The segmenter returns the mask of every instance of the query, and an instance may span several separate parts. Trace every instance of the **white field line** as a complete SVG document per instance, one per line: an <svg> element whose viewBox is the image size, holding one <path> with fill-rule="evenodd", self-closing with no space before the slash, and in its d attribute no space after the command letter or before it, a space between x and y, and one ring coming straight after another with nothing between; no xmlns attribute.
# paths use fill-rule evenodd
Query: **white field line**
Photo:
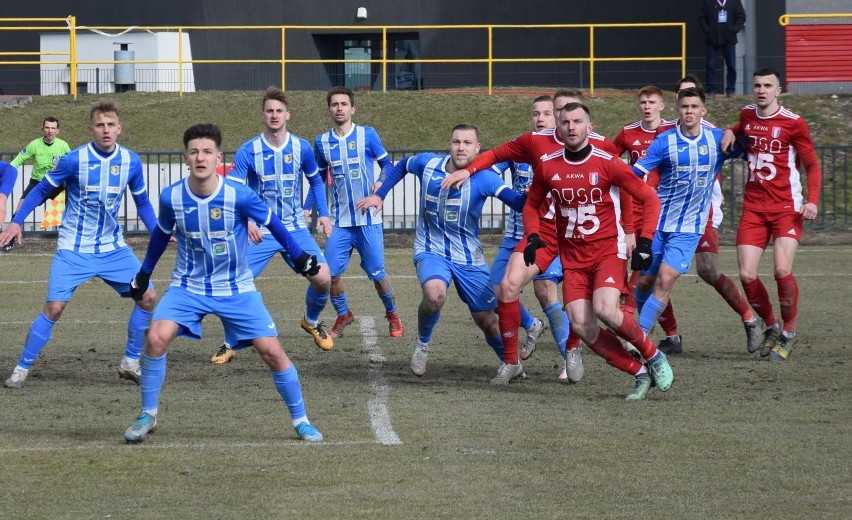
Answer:
<svg viewBox="0 0 852 520"><path fill-rule="evenodd" d="M403 444L392 427L388 404L389 387L384 379L383 370L385 360L377 341L377 335L374 318L370 316L363 316L359 318L359 322L363 343L368 354L369 367L368 371L371 388L374 394L368 404L370 418L376 441L383 445L396 445Z"/></svg>
<svg viewBox="0 0 852 520"><path fill-rule="evenodd" d="M297 440L291 440L260 442L230 442L168 443L158 444L155 435L143 444L128 446L123 443L104 443L80 445L46 445L7 447L0 447L0 454L43 453L70 452L100 452L111 449L116 451L145 449L150 450L208 450L225 451L236 448L259 449L288 447L337 446L355 446L375 444L375 440L335 441L325 441L321 443L313 443Z"/></svg>

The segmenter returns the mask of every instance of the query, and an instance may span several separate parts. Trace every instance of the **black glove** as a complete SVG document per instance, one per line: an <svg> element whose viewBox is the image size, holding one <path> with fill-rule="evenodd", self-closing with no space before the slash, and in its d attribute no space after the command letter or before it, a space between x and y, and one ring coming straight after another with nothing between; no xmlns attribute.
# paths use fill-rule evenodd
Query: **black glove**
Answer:
<svg viewBox="0 0 852 520"><path fill-rule="evenodd" d="M139 301L143 299L144 295L148 289L150 280L151 273L148 273L140 270L130 282L130 296L135 301Z"/></svg>
<svg viewBox="0 0 852 520"><path fill-rule="evenodd" d="M652 265L653 257L651 246L653 241L650 238L642 237L637 240L637 244L633 252L631 262L631 270L636 271L643 271L648 269Z"/></svg>
<svg viewBox="0 0 852 520"><path fill-rule="evenodd" d="M736 137L735 142L736 146L742 149L744 152L747 151L750 144L750 139L747 135L743 134Z"/></svg>
<svg viewBox="0 0 852 520"><path fill-rule="evenodd" d="M315 276L320 270L320 266L315 255L311 255L307 252L303 252L295 261L295 267L297 272L304 276Z"/></svg>
<svg viewBox="0 0 852 520"><path fill-rule="evenodd" d="M547 246L540 240L539 234L533 233L527 237L527 244L524 249L523 253L525 265L529 266L535 263L536 259L536 250Z"/></svg>

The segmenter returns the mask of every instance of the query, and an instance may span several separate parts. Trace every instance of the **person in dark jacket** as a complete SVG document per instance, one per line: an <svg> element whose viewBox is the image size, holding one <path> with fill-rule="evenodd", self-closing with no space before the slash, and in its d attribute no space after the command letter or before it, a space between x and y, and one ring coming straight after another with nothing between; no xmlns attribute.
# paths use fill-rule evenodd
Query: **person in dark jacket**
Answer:
<svg viewBox="0 0 852 520"><path fill-rule="evenodd" d="M721 80L717 84L716 75L716 64L719 53L723 56L727 70L727 75L725 85L725 93L729 97L735 93L736 78L735 49L737 41L737 35L742 29L746 20L745 10L740 0L702 0L699 22L704 33L707 45L706 60L706 82L708 95L713 95L721 92Z"/></svg>

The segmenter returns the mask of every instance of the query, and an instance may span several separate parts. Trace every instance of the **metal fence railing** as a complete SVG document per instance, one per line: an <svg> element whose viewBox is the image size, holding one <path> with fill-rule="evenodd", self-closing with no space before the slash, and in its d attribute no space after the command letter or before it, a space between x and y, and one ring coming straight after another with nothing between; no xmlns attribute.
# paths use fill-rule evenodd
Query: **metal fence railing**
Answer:
<svg viewBox="0 0 852 520"><path fill-rule="evenodd" d="M849 229L852 225L850 210L852 199L852 146L825 146L816 148L823 174L822 190L817 218L805 225L811 229ZM419 209L419 182L412 176L407 176L392 191L386 199L384 207L384 228L390 231L410 231L414 229ZM152 203L158 209L157 195L162 188L184 177L188 173L181 160L182 152L141 152L140 156L144 165L147 185ZM747 169L743 160L735 160L727 163L723 169L724 219L721 230L735 229L742 210L742 199ZM485 204L480 225L483 231L497 231L503 228L508 210L498 199L491 199ZM125 228L129 233L146 231L136 216L135 206L130 195L125 195L121 214ZM9 199L9 208L14 208L29 180L30 167L26 165L21 168L22 173ZM42 232L39 228L43 212L40 206L26 220L24 229L30 232ZM425 150L394 150L388 152L392 160L396 161ZM15 154L0 152L0 160L9 162ZM234 152L225 152L225 162L230 162ZM509 183L509 175L506 171L503 178Z"/></svg>

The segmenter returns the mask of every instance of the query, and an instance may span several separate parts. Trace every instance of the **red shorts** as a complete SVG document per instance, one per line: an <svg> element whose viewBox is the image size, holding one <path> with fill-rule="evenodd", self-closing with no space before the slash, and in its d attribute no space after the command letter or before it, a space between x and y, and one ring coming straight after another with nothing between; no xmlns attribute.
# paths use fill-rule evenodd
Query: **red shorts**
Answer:
<svg viewBox="0 0 852 520"><path fill-rule="evenodd" d="M626 260L619 258L614 255L607 255L595 263L581 268L563 269L563 300L565 304L577 300L591 300L594 289L609 287L616 289L623 293L625 289Z"/></svg>
<svg viewBox="0 0 852 520"><path fill-rule="evenodd" d="M803 216L799 213L760 213L750 210L744 210L739 222L736 240L736 245L750 245L765 249L771 238L787 237L799 241L802 235L803 223Z"/></svg>
<svg viewBox="0 0 852 520"><path fill-rule="evenodd" d="M711 253L718 254L719 248L718 232L716 228L713 227L710 218L708 221L704 234L700 239L695 252L698 253Z"/></svg>
<svg viewBox="0 0 852 520"><path fill-rule="evenodd" d="M546 273L550 265L559 255L558 245L556 237L556 229L554 220L541 219L540 229L538 235L546 247L537 250L535 264L539 269L539 273ZM518 243L513 251L522 253L527 244L527 237L526 234Z"/></svg>

